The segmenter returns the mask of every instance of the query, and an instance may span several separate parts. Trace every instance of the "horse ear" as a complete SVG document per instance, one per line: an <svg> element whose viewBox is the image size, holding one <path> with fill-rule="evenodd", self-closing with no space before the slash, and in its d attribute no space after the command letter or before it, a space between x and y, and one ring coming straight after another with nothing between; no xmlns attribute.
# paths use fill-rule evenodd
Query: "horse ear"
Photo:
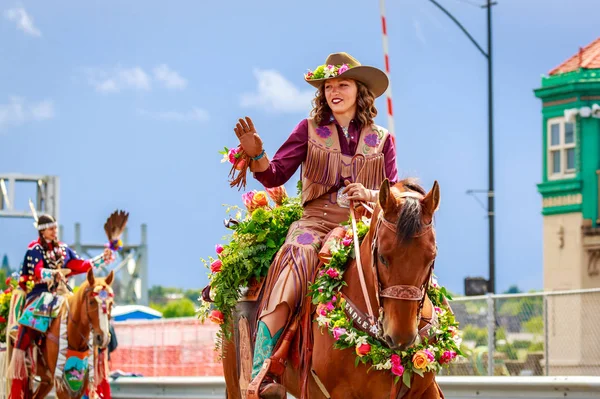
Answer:
<svg viewBox="0 0 600 399"><path fill-rule="evenodd" d="M386 210L388 206L388 202L389 202L391 198L390 185L389 180L386 178L383 182L380 187L379 194L379 203L381 207L384 211Z"/></svg>
<svg viewBox="0 0 600 399"><path fill-rule="evenodd" d="M113 281L114 277L114 270L111 270L107 277L106 276L105 281L107 285L111 285Z"/></svg>
<svg viewBox="0 0 600 399"><path fill-rule="evenodd" d="M439 183L435 180L432 188L421 201L422 203L423 214L425 218L425 223L430 223L433 217L433 215L437 210L439 208L440 198Z"/></svg>
<svg viewBox="0 0 600 399"><path fill-rule="evenodd" d="M95 278L93 272L93 268L90 268L87 273L87 280L90 286L91 287L95 285Z"/></svg>

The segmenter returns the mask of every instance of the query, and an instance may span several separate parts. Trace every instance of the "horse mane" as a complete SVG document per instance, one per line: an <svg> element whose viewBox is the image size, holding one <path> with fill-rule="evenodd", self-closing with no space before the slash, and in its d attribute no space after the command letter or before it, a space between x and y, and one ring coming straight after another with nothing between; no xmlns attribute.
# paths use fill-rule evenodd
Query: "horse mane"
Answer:
<svg viewBox="0 0 600 399"><path fill-rule="evenodd" d="M401 209L397 223L397 237L399 241L409 240L423 229L421 203L419 199L410 197L406 197ZM420 186L415 178L408 178L402 180L395 186L404 188L402 191L411 191L416 192L424 196L426 195L426 191Z"/></svg>
<svg viewBox="0 0 600 399"><path fill-rule="evenodd" d="M86 279L79 287L76 292L71 295L69 299L69 306L73 314L79 314L81 308L79 307L83 306L85 291L90 285Z"/></svg>

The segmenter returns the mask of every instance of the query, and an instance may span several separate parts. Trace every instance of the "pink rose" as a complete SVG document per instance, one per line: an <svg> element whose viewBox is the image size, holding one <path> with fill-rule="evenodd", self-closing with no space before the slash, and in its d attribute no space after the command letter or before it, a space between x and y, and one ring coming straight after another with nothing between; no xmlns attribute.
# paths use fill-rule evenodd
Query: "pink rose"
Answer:
<svg viewBox="0 0 600 399"><path fill-rule="evenodd" d="M359 346L356 346L356 354L360 357L362 357L366 355L370 352L371 348L370 344L366 343Z"/></svg>
<svg viewBox="0 0 600 399"><path fill-rule="evenodd" d="M338 75L339 75L347 71L349 68L347 64L343 64L338 70Z"/></svg>
<svg viewBox="0 0 600 399"><path fill-rule="evenodd" d="M244 204L246 207L250 212L254 210L253 203L252 201L254 196L254 192L253 191L249 191L249 192L243 194L242 196L242 200Z"/></svg>
<svg viewBox="0 0 600 399"><path fill-rule="evenodd" d="M234 165L237 158L236 155L242 150L238 147L237 147L229 150L228 156L229 158L229 162Z"/></svg>
<svg viewBox="0 0 600 399"><path fill-rule="evenodd" d="M308 79L311 79L313 77L313 73L312 71L308 71L306 75L307 80Z"/></svg>
<svg viewBox="0 0 600 399"><path fill-rule="evenodd" d="M323 304L319 304L316 311L319 315L324 316L328 315L327 314L327 309L325 305Z"/></svg>
<svg viewBox="0 0 600 399"><path fill-rule="evenodd" d="M341 336L346 334L347 332L347 330L343 328L339 327L335 327L332 331L334 339L335 341L339 340Z"/></svg>
<svg viewBox="0 0 600 399"><path fill-rule="evenodd" d="M211 272L213 273L217 273L221 271L222 266L222 262L219 258L211 263Z"/></svg>
<svg viewBox="0 0 600 399"><path fill-rule="evenodd" d="M392 373L398 376L402 376L404 372L404 368L401 363L401 358L397 354L393 354L391 357L392 369L391 368Z"/></svg>
<svg viewBox="0 0 600 399"><path fill-rule="evenodd" d="M345 238L342 240L342 244L347 247L351 245L353 241L352 238Z"/></svg>
<svg viewBox="0 0 600 399"><path fill-rule="evenodd" d="M224 249L222 245L221 244L217 244L215 248L215 250L217 254L221 254L222 253Z"/></svg>
<svg viewBox="0 0 600 399"><path fill-rule="evenodd" d="M333 296L331 302L334 303L337 301L337 297L335 296Z"/></svg>
<svg viewBox="0 0 600 399"><path fill-rule="evenodd" d="M423 352L425 353L429 360L431 362L435 361L435 357L433 353L432 352L428 350L424 350Z"/></svg>
<svg viewBox="0 0 600 399"><path fill-rule="evenodd" d="M456 352L452 351L445 351L440 358L440 364L444 364L449 363L455 358L457 357L457 356Z"/></svg>
<svg viewBox="0 0 600 399"><path fill-rule="evenodd" d="M328 311L333 311L335 308L333 304L331 303L333 302L328 302L325 306L325 307L327 310Z"/></svg>
<svg viewBox="0 0 600 399"><path fill-rule="evenodd" d="M329 277L333 278L337 278L339 276L339 272L336 270L332 268L329 268L326 273Z"/></svg>

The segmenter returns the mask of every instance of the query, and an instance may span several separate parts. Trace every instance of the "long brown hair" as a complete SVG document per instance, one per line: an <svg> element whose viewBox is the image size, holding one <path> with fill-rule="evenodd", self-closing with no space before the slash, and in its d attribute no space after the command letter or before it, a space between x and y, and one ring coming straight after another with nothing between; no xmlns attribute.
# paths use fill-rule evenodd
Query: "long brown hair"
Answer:
<svg viewBox="0 0 600 399"><path fill-rule="evenodd" d="M377 114L377 110L375 106L375 97L371 91L362 83L358 81L355 81L357 88L356 111L355 119L358 121L361 127L370 126L374 123L374 119ZM312 103L313 103L313 108L310 114L314 119L317 124L320 124L328 119L332 113L331 109L327 103L323 84L317 91Z"/></svg>

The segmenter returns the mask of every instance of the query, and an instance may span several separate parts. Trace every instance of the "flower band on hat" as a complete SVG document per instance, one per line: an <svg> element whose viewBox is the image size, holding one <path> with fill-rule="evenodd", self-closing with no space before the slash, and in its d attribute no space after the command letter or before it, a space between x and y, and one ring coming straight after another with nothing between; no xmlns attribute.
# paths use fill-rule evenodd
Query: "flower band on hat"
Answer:
<svg viewBox="0 0 600 399"><path fill-rule="evenodd" d="M34 223L34 225L39 232L48 228L57 227L59 223L55 222L49 222L51 223L47 223L39 225L36 223Z"/></svg>
<svg viewBox="0 0 600 399"><path fill-rule="evenodd" d="M337 77L352 68L352 65L346 63L339 65L321 65L317 67L314 71L309 70L305 75L306 80L321 79L332 78Z"/></svg>

